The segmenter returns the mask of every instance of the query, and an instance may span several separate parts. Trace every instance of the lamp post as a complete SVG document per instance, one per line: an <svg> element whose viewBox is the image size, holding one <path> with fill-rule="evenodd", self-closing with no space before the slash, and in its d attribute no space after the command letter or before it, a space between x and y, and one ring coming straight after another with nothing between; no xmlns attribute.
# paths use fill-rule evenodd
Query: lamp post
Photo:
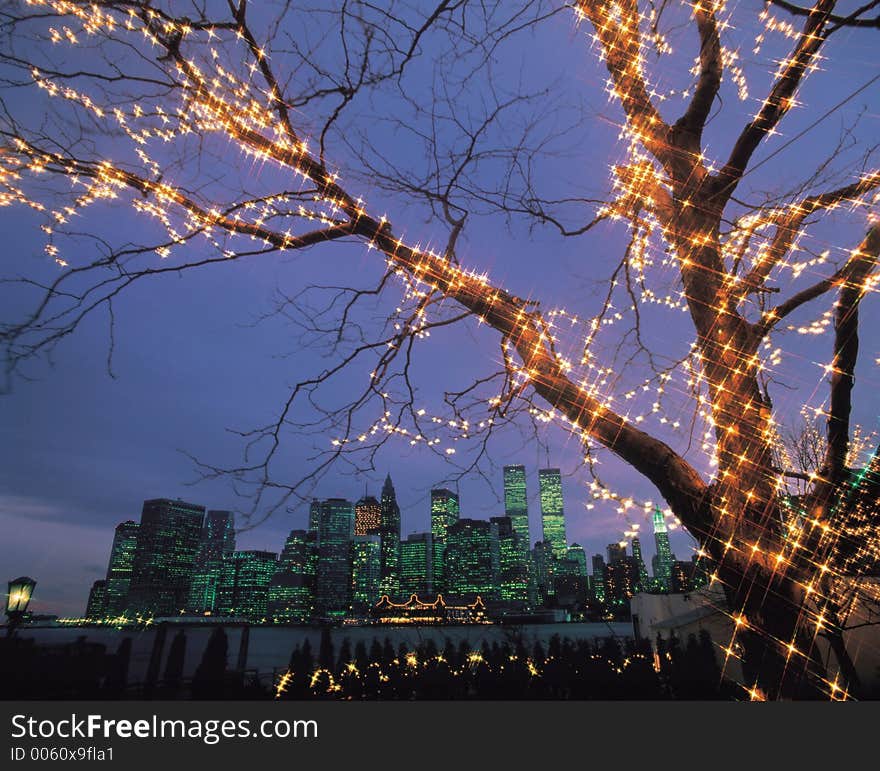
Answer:
<svg viewBox="0 0 880 771"><path fill-rule="evenodd" d="M23 576L12 580L8 582L8 591L6 604L7 628L7 636L11 637L16 626L20 624L26 612L36 584L35 580L27 576Z"/></svg>

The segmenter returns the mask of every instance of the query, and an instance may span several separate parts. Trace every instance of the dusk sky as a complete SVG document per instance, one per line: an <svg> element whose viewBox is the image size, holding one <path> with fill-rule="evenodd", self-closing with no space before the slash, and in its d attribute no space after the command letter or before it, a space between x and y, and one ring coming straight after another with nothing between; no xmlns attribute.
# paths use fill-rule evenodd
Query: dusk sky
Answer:
<svg viewBox="0 0 880 771"><path fill-rule="evenodd" d="M307 341L286 316L268 314L280 291L290 297L310 284L372 286L380 279L384 263L358 243L243 259L138 281L115 300L113 343L106 311L92 314L43 361L30 363L0 397L0 578L29 574L37 580L33 609L71 615L82 614L91 583L104 575L115 524L139 517L143 499L167 496L241 513L241 527L253 501L236 493L227 479L201 480L190 455L215 466L240 463L245 441L236 434L274 420L294 384L334 364L333 353ZM559 13L494 54L492 79L499 93L524 93L546 88L549 93L510 116L514 128L532 111L542 116L536 134L558 135L536 167L535 182L548 198L608 196L611 166L623 156L617 142L619 110L604 94L605 70L569 13ZM608 222L577 238L562 238L550 227L533 227L490 210L470 216L457 247L459 259L511 291L584 316L597 312L608 277L626 245L625 226ZM764 191L789 190L813 172L858 118L852 136L872 145L880 134L880 58L871 34L843 30L828 45L824 70L811 75L798 99L808 107L793 112L759 158L769 158L738 192L739 198L764 200ZM639 510L624 516L613 502L592 502L580 444L557 425L544 425L540 444L522 423L505 427L490 441L482 476L470 473L458 483L464 517L485 518L503 513L501 466L520 462L527 467L533 542L540 536L537 468L562 467L568 541L582 543L590 556L621 538L632 522L640 523L646 558L654 552L649 520ZM353 153L366 135L370 160L418 170L427 164L423 149L406 131L379 118L400 107L399 94L381 89L353 103L329 137L328 156L373 213L387 213L398 234L442 250L449 226L430 218L428 208L373 182ZM451 478L472 459L476 443L457 442L451 460L394 437L376 454L375 469L364 475L341 463L301 492L302 496L360 498L365 488L377 496L386 472L392 474L402 511L403 535L428 529L430 487L455 485ZM442 391L457 390L498 367L498 335L470 321L437 331L416 344L417 404L431 415L449 418ZM777 343L787 352L775 373L772 393L781 420L794 423L803 404L820 407L826 395L822 365L830 357L830 337L788 334ZM752 77L750 99L738 103L732 85L724 86L725 120L709 124L708 155L721 158L768 85L767 64L787 49L777 39L753 56L754 26L728 33ZM21 207L0 208L0 276L52 277L59 270L45 254L40 216ZM663 426L649 418L643 427L669 441L708 476L710 468L700 445L705 426L697 420L692 443L686 379L678 373L670 384ZM877 430L878 307L875 298L863 308L855 419L867 433ZM230 149L215 148L216 169L169 171L187 182L203 173L230 188L242 179L250 191L278 183L277 172L256 166ZM644 338L670 359L685 353L693 337L685 313L651 307L643 312ZM156 228L117 202L96 207L82 224L122 243L158 238ZM308 474L316 451L327 451L333 435L307 431L287 435L272 472L286 483ZM266 521L239 534L238 547L279 551L288 530L305 525L308 504L293 500ZM863 238L864 212L831 217L804 240L805 250L847 252ZM599 469L604 480L621 494L663 503L651 485L604 452ZM682 85L695 52L693 35L677 32L672 37L683 53L660 61L661 86ZM0 284L0 324L16 323L32 307L35 294L25 286ZM858 168L866 144L853 150L845 139L831 186L843 185ZM328 400L350 398L370 369L358 364L340 381L328 385ZM27 101L29 91L6 93L6 103L35 124L45 106ZM463 111L484 109L485 86L465 89ZM690 559L694 540L678 531L671 540L678 559ZM613 367L614 337L594 351L599 362ZM500 169L488 162L478 170L488 188L498 184ZM649 413L653 394L641 394L631 402L633 414ZM794 325L812 322L828 305L819 305L791 318ZM409 76L412 91L433 75L416 64ZM82 239L67 257L86 260L93 245ZM313 131L321 119L304 106L302 132ZM640 383L645 373L616 371L628 388ZM656 292L670 291L671 273L659 273ZM393 310L395 285L374 311ZM597 206L582 201L581 223L593 216ZM825 267L804 270L804 282L829 272ZM759 2L743 2L740 17L760 10ZM509 126L503 123L484 142L500 141ZM120 140L106 140L111 155ZM272 61L283 70L283 55Z"/></svg>

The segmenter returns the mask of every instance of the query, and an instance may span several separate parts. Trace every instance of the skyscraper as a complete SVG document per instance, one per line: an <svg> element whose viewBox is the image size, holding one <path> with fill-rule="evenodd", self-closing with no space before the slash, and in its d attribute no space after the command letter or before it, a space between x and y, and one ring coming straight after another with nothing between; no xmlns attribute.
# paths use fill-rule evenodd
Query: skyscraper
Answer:
<svg viewBox="0 0 880 771"><path fill-rule="evenodd" d="M355 503L355 535L370 535L379 534L381 530L381 516L382 510L380 502L374 497L366 495Z"/></svg>
<svg viewBox="0 0 880 771"><path fill-rule="evenodd" d="M199 543L205 511L204 506L168 499L154 499L144 501L132 569L132 575L127 606L132 612L148 616L176 615L186 607L192 581L195 558Z"/></svg>
<svg viewBox="0 0 880 771"><path fill-rule="evenodd" d="M199 548L195 560L193 578L188 601L188 609L195 613L213 613L223 559L231 554L235 548L235 537L232 513L228 511L210 510L206 515L200 538Z"/></svg>
<svg viewBox="0 0 880 771"><path fill-rule="evenodd" d="M646 565L643 558L640 541L639 537L633 537L632 546L633 558L637 561L639 576L638 591L647 591L650 587L650 581Z"/></svg>
<svg viewBox="0 0 880 771"><path fill-rule="evenodd" d="M524 567L522 568L528 576L528 605L534 605L537 601L537 587L534 564L532 557L527 497L526 474L524 465L511 465L503 467L504 498L505 514L510 518L514 532L516 533L521 551L520 559Z"/></svg>
<svg viewBox="0 0 880 771"><path fill-rule="evenodd" d="M321 502L318 544L318 556L315 601L316 613L322 618L340 619L348 612L351 598L351 572L350 547L354 529L354 509L352 503L346 499L332 498Z"/></svg>
<svg viewBox="0 0 880 771"><path fill-rule="evenodd" d="M586 577L588 575L586 554L582 546L576 543L572 543L567 550L567 559L576 563L577 567L577 575Z"/></svg>
<svg viewBox="0 0 880 771"><path fill-rule="evenodd" d="M636 592L639 576L638 566L634 557L625 556L622 558L614 561L605 566L605 601L610 605L614 605L620 610L628 612L629 606L629 600Z"/></svg>
<svg viewBox="0 0 880 771"><path fill-rule="evenodd" d="M498 539L497 526L485 520L461 519L448 529L445 562L445 574L447 578L447 592L454 601L473 601L478 595L485 601L497 598L495 590L498 570Z"/></svg>
<svg viewBox="0 0 880 771"><path fill-rule="evenodd" d="M380 532L381 544L380 589L382 594L386 594L393 599L397 597L399 592L399 561L400 539L400 509L396 500L396 494L389 473L383 485L381 496L381 513Z"/></svg>
<svg viewBox="0 0 880 771"><path fill-rule="evenodd" d="M671 570L669 591L672 593L686 593L694 590L694 572L696 564L692 561L679 561L677 560L672 563Z"/></svg>
<svg viewBox="0 0 880 771"><path fill-rule="evenodd" d="M139 526L137 522L130 520L117 525L109 559L106 580L106 614L114 617L122 614L126 608L131 581L132 571L137 542Z"/></svg>
<svg viewBox="0 0 880 771"><path fill-rule="evenodd" d="M401 542L400 577L400 594L402 598L407 598L412 594L416 594L422 599L432 599L431 595L438 590L434 586L435 548L432 533L416 533L408 536L406 540ZM445 538L443 543L445 547Z"/></svg>
<svg viewBox="0 0 880 771"><path fill-rule="evenodd" d="M267 618L267 613L269 586L277 568L277 555L271 552L261 551L235 551L223 559L216 596L215 607L216 614L222 616L241 616L253 622L260 622Z"/></svg>
<svg viewBox="0 0 880 771"><path fill-rule="evenodd" d="M445 557L446 540L449 527L459 520L460 512L460 502L457 494L445 488L440 488L431 490L431 529L433 556L432 579L432 586L435 591L442 592L446 590L445 578L443 573ZM402 587L401 593L406 594Z"/></svg>
<svg viewBox="0 0 880 771"><path fill-rule="evenodd" d="M319 535L322 502L317 499L313 499L310 505L309 514L308 532L313 535L315 545L317 547Z"/></svg>
<svg viewBox="0 0 880 771"><path fill-rule="evenodd" d="M519 465L510 465L503 468L505 515L510 517L514 531L519 535L524 550L527 555L531 547L529 527L525 466Z"/></svg>
<svg viewBox="0 0 880 771"><path fill-rule="evenodd" d="M675 558L671 551L665 519L661 509L656 507L653 517L653 524L656 549L656 554L653 562L654 566L654 575L662 590L670 591L672 567Z"/></svg>
<svg viewBox="0 0 880 771"><path fill-rule="evenodd" d="M86 619L95 621L101 619L106 615L107 601L107 584L106 580L95 580L89 594L85 616Z"/></svg>
<svg viewBox="0 0 880 771"><path fill-rule="evenodd" d="M608 563L610 564L625 559L627 555L625 544L617 543L611 543L606 547Z"/></svg>
<svg viewBox="0 0 880 771"><path fill-rule="evenodd" d="M529 578L528 563L522 559L523 550L519 535L514 531L511 517L492 517L489 522L497 526L498 531L499 553L499 573L498 580L499 598L503 603L519 608L525 606L529 599Z"/></svg>
<svg viewBox="0 0 880 771"><path fill-rule="evenodd" d="M539 470L539 484L542 520L543 540L550 548L556 559L564 559L566 555L567 541L565 529L563 496L562 489L561 474L559 469L548 468Z"/></svg>
<svg viewBox="0 0 880 771"><path fill-rule="evenodd" d="M307 534L307 539L309 547L308 558L306 565L306 575L312 588L312 610L315 610L314 606L317 587L317 581L320 535L321 502L314 498L310 505L309 514L309 522Z"/></svg>
<svg viewBox="0 0 880 771"><path fill-rule="evenodd" d="M599 602L604 603L606 599L605 584L605 561L601 554L595 554L592 558L592 588L595 599Z"/></svg>
<svg viewBox="0 0 880 771"><path fill-rule="evenodd" d="M532 551L532 559L534 566L536 585L539 600L545 604L554 593L555 559L550 543L542 541L536 542Z"/></svg>
<svg viewBox="0 0 880 771"><path fill-rule="evenodd" d="M290 533L287 538L269 587L267 610L268 618L277 623L306 622L311 617L314 592L313 540L307 531L294 529Z"/></svg>
<svg viewBox="0 0 880 771"><path fill-rule="evenodd" d="M363 614L380 599L381 557L381 537L376 534L354 535L351 545L352 587L351 602L353 610L359 614Z"/></svg>

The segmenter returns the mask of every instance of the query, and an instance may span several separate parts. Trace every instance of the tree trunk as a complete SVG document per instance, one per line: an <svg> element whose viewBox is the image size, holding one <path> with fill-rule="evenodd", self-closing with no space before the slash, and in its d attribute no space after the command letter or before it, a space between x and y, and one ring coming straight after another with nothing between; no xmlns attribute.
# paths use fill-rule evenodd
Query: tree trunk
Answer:
<svg viewBox="0 0 880 771"><path fill-rule="evenodd" d="M803 592L796 589L796 584L791 579L775 576L759 563L732 559L729 555L719 564L718 575L724 586L734 625L734 638L742 644L744 651L742 664L747 688L754 688L766 700L825 699L829 693L823 685L824 669L811 634L802 625Z"/></svg>

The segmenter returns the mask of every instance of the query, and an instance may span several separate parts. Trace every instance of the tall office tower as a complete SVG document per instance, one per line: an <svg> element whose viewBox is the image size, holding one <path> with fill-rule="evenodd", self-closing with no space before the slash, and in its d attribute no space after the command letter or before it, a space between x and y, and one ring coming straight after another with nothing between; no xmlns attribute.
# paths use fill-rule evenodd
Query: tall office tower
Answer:
<svg viewBox="0 0 880 771"><path fill-rule="evenodd" d="M553 550L551 545L543 541L536 542L532 551L532 559L534 566L537 591L540 602L544 604L553 596L555 569Z"/></svg>
<svg viewBox="0 0 880 771"><path fill-rule="evenodd" d="M318 555L315 600L315 610L319 618L339 619L345 616L349 609L351 598L351 574L350 547L354 529L354 509L352 503L346 499L332 498L321 502L321 509L318 542Z"/></svg>
<svg viewBox="0 0 880 771"><path fill-rule="evenodd" d="M522 546L527 556L531 546L529 531L529 524L527 498L525 466L519 465L512 465L503 467L505 515L511 518L513 528L519 537Z"/></svg>
<svg viewBox="0 0 880 771"><path fill-rule="evenodd" d="M119 524L116 528L107 570L106 583L106 615L117 617L122 614L126 607L131 580L132 570L137 541L139 527L138 523L130 520Z"/></svg>
<svg viewBox="0 0 880 771"><path fill-rule="evenodd" d="M305 570L305 574L308 585L311 589L312 595L311 602L314 607L315 594L317 583L318 562L319 558L318 539L319 537L317 532L308 531L306 536L307 546L307 557Z"/></svg>
<svg viewBox="0 0 880 771"><path fill-rule="evenodd" d="M307 530L291 530L286 540L269 587L267 609L267 617L275 623L299 623L307 621L311 617L314 589L314 566L309 566L313 559L313 550L312 541Z"/></svg>
<svg viewBox="0 0 880 771"><path fill-rule="evenodd" d="M650 581L646 565L643 558L640 540L637 536L632 539L632 546L633 558L637 561L639 576L638 591L647 591L650 587Z"/></svg>
<svg viewBox="0 0 880 771"><path fill-rule="evenodd" d="M460 512L460 502L457 494L445 488L431 490L431 528L433 555L432 580L432 588L439 593L445 591L445 578L443 573L446 538L449 527L459 520ZM401 587L401 594L405 593Z"/></svg>
<svg viewBox="0 0 880 771"><path fill-rule="evenodd" d="M496 589L498 566L498 541L497 526L485 520L461 519L448 529L445 559L445 574L447 578L447 593L453 601L473 601L478 595L485 601L497 599Z"/></svg>
<svg viewBox="0 0 880 771"><path fill-rule="evenodd" d="M539 484L542 520L543 541L549 545L556 559L564 559L566 555L567 545L564 516L564 509L561 476L560 469L540 469L539 474Z"/></svg>
<svg viewBox="0 0 880 771"><path fill-rule="evenodd" d="M241 616L252 622L260 622L267 618L269 586L277 568L277 555L271 552L261 551L235 551L223 560L215 604L215 613L220 616Z"/></svg>
<svg viewBox="0 0 880 771"><path fill-rule="evenodd" d="M498 585L499 599L506 604L520 609L529 603L529 577L528 564L522 558L523 549L518 534L514 531L511 518L507 516L490 518L490 522L498 528L499 556L499 566Z"/></svg>
<svg viewBox="0 0 880 771"><path fill-rule="evenodd" d="M688 593L699 587L698 586L695 573L698 565L695 561L684 561L674 560L671 567L670 584L669 591L673 593Z"/></svg>
<svg viewBox="0 0 880 771"><path fill-rule="evenodd" d="M213 613L223 559L231 554L235 548L235 537L232 512L226 511L209 510L206 514L201 534L199 548L196 556L192 583L189 595L188 609L195 613Z"/></svg>
<svg viewBox="0 0 880 771"><path fill-rule="evenodd" d="M375 497L366 495L355 503L355 535L376 535L380 533L381 527L381 504Z"/></svg>
<svg viewBox="0 0 880 771"><path fill-rule="evenodd" d="M354 612L362 615L380 599L381 558L381 539L378 534L354 535L351 544L351 605Z"/></svg>
<svg viewBox="0 0 880 771"><path fill-rule="evenodd" d="M408 536L406 540L401 542L400 551L400 591L401 598L407 598L414 593L421 599L433 599L433 594L438 592L434 585L435 550L433 537L431 533L416 533Z"/></svg>
<svg viewBox="0 0 880 771"><path fill-rule="evenodd" d="M605 566L604 587L606 603L628 611L629 600L636 592L639 579L639 571L637 562L634 557L625 556L624 558L612 562Z"/></svg>
<svg viewBox="0 0 880 771"><path fill-rule="evenodd" d="M575 562L577 567L576 575L587 577L588 573L586 553L581 545L574 543L568 547L566 555L567 559Z"/></svg>
<svg viewBox="0 0 880 771"><path fill-rule="evenodd" d="M656 548L656 554L653 562L654 566L654 575L662 590L669 591L671 578L672 564L676 559L671 551L665 518L658 506L654 511L653 520L654 535Z"/></svg>
<svg viewBox="0 0 880 771"><path fill-rule="evenodd" d="M625 559L627 555L625 544L617 543L612 543L606 547L608 563L610 564Z"/></svg>
<svg viewBox="0 0 880 771"><path fill-rule="evenodd" d="M98 580L94 581L89 594L85 616L86 619L95 621L104 618L106 614L107 604L107 584L106 580Z"/></svg>
<svg viewBox="0 0 880 771"><path fill-rule="evenodd" d="M605 564L604 559L601 554L597 554L592 557L592 576L591 580L593 595L598 602L604 603L606 599L605 584Z"/></svg>
<svg viewBox="0 0 880 771"><path fill-rule="evenodd" d="M380 535L381 539L381 568L380 591L393 599L399 595L399 571L400 529L401 525L400 510L396 500L396 494L389 473L386 477L382 490L380 503L381 509Z"/></svg>
<svg viewBox="0 0 880 771"><path fill-rule="evenodd" d="M149 616L178 615L187 605L205 512L204 506L168 499L154 499L144 501L133 564L127 609L134 613Z"/></svg>
<svg viewBox="0 0 880 771"><path fill-rule="evenodd" d="M317 499L313 499L310 505L309 512L309 517L308 532L312 534L315 546L317 547L319 535L321 511L322 503Z"/></svg>

